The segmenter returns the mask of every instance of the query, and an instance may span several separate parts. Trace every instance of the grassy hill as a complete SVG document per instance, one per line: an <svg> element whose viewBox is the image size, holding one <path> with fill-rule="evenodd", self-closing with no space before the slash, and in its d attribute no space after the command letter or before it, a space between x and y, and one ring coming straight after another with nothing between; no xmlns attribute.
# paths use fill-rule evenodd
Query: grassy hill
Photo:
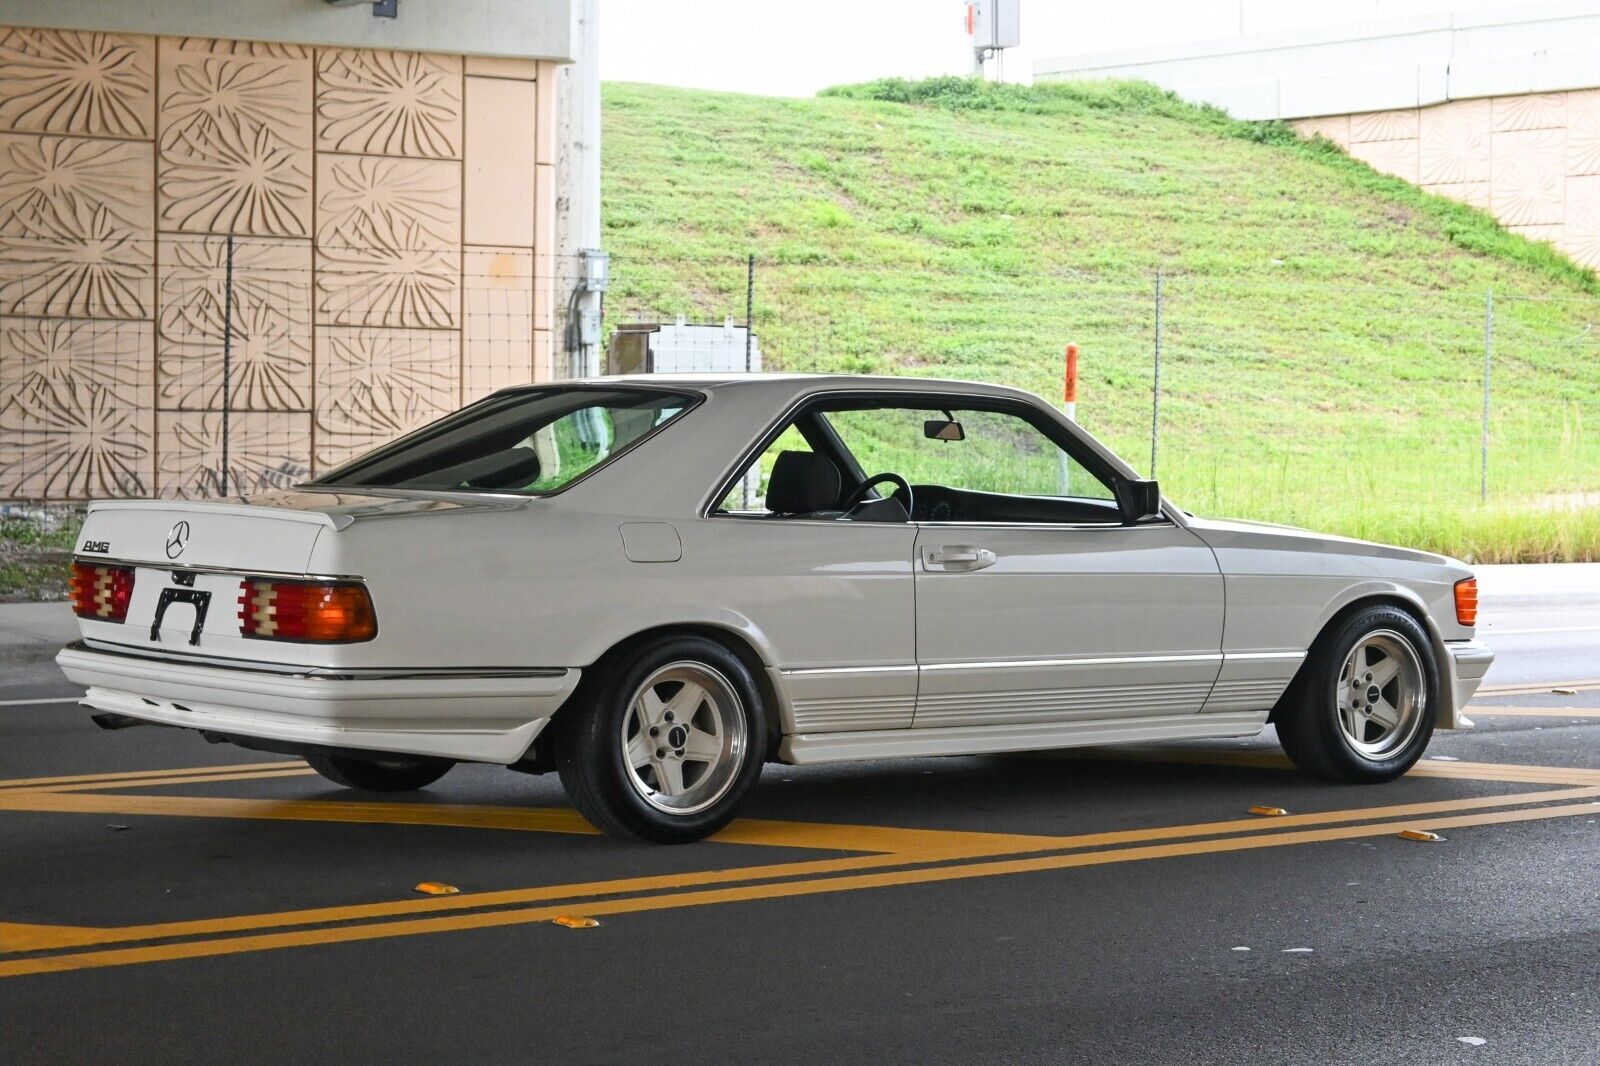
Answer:
<svg viewBox="0 0 1600 1066"><path fill-rule="evenodd" d="M1600 315L1597 278L1551 249L1505 231L1486 214L1427 194L1275 124L1245 124L1139 84L993 86L943 79L846 87L812 100L775 99L617 84L605 87L603 168L606 244L615 257L606 320L744 318L745 255L757 256L756 322L768 368L929 374L1005 382L1058 397L1063 343L1081 346L1080 421L1140 468L1149 468L1156 272L1163 288L1159 475L1169 495L1194 511L1285 521L1489 559L1600 558ZM1487 505L1478 500L1487 293L1493 289L1493 389Z"/></svg>

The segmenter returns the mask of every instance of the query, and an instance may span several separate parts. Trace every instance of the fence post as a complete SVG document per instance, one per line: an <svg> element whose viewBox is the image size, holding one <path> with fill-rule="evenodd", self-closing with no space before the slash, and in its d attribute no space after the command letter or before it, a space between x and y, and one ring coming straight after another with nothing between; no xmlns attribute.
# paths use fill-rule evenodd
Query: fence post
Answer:
<svg viewBox="0 0 1600 1066"><path fill-rule="evenodd" d="M1487 470L1489 451L1493 325L1493 292L1491 287L1486 292L1484 331L1484 354L1482 412L1480 450L1480 502L1487 502Z"/></svg>
<svg viewBox="0 0 1600 1066"><path fill-rule="evenodd" d="M234 236L230 233L226 238L224 290L223 339L222 417L220 486L222 495L227 497L229 488L229 457L231 390L231 324L233 305Z"/></svg>
<svg viewBox="0 0 1600 1066"><path fill-rule="evenodd" d="M755 253L749 253L747 260L746 313L745 366L746 372L752 371L753 307L753 299L755 283Z"/></svg>
<svg viewBox="0 0 1600 1066"><path fill-rule="evenodd" d="M1150 478L1155 479L1157 474L1159 435L1159 407L1161 387L1162 326L1163 304L1163 271L1158 267L1155 278L1154 371L1153 378Z"/></svg>

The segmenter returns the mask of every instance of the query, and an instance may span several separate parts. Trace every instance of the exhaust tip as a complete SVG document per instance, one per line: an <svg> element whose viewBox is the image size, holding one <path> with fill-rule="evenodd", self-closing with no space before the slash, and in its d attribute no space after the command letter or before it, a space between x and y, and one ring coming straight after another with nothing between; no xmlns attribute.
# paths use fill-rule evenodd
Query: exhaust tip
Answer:
<svg viewBox="0 0 1600 1066"><path fill-rule="evenodd" d="M142 720L125 715L107 712L99 712L89 715L90 719L99 727L104 730L118 730L142 725L151 724Z"/></svg>

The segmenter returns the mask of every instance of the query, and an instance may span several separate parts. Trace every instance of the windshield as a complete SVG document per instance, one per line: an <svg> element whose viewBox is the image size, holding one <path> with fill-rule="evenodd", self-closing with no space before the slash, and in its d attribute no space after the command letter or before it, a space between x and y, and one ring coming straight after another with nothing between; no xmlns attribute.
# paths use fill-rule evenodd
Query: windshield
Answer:
<svg viewBox="0 0 1600 1066"><path fill-rule="evenodd" d="M696 399L691 395L651 389L590 387L529 390L496 395L442 419L332 471L310 484L321 486L370 487L441 491L472 491L537 495L555 492L600 466L684 412Z"/></svg>

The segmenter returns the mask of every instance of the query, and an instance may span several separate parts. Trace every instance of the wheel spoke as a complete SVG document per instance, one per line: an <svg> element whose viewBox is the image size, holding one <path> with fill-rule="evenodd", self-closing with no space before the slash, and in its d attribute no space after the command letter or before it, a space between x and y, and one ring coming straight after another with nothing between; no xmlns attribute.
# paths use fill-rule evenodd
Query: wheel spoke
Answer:
<svg viewBox="0 0 1600 1066"><path fill-rule="evenodd" d="M658 783L658 791L669 797L679 796L684 790L684 782L681 761L670 756L653 762Z"/></svg>
<svg viewBox="0 0 1600 1066"><path fill-rule="evenodd" d="M723 746L721 739L715 735L697 727L690 727L688 739L683 746L683 760L702 763L714 763L721 757Z"/></svg>
<svg viewBox="0 0 1600 1066"><path fill-rule="evenodd" d="M646 733L642 729L633 739L628 742L626 754L629 766L637 771L653 762L654 749Z"/></svg>
<svg viewBox="0 0 1600 1066"><path fill-rule="evenodd" d="M1400 671L1400 662L1390 655L1374 666L1369 668L1372 675L1372 684L1377 685L1380 689L1386 687L1389 681L1393 679Z"/></svg>
<svg viewBox="0 0 1600 1066"><path fill-rule="evenodd" d="M1401 714L1398 708L1394 707L1387 699L1381 699L1371 706L1370 719L1375 721L1386 731L1394 729L1401 722Z"/></svg>
<svg viewBox="0 0 1600 1066"><path fill-rule="evenodd" d="M1365 738L1365 719L1360 711L1348 705L1342 705L1339 712L1343 718L1347 734L1359 741Z"/></svg>
<svg viewBox="0 0 1600 1066"><path fill-rule="evenodd" d="M659 724L665 709L665 705L656 691L654 686L649 686L641 694L638 701L638 711L642 719L643 724L647 726Z"/></svg>
<svg viewBox="0 0 1600 1066"><path fill-rule="evenodd" d="M664 712L672 712L675 721L687 724L707 697L707 693L704 687L692 681L685 681L665 706Z"/></svg>

